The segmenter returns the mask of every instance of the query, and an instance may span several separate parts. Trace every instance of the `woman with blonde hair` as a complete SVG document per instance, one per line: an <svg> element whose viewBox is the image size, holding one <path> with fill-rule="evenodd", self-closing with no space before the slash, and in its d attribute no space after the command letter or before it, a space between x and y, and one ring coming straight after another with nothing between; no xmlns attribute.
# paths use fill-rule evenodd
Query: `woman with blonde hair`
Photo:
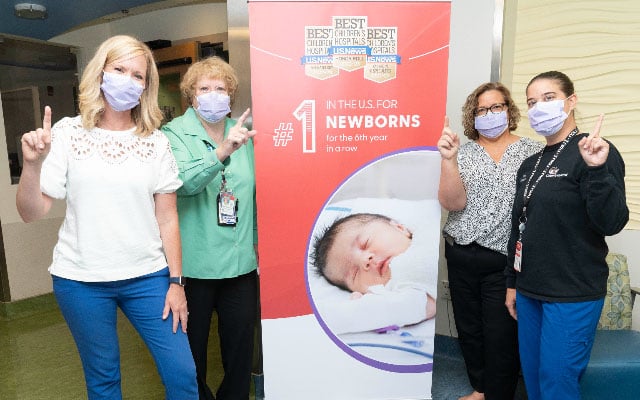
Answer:
<svg viewBox="0 0 640 400"><path fill-rule="evenodd" d="M228 63L216 56L197 62L190 66L181 83L181 92L191 105L183 115L174 119L162 128L171 143L184 185L178 191L178 207L181 234L184 239L183 266L188 282L186 294L190 307L189 340L196 365L200 400L248 400L253 356L254 330L257 314L257 245L255 199L255 183L253 143L252 137L257 133L243 126L249 114L249 108L236 120L228 117L238 84L235 72ZM212 315L215 310L217 317L224 377L214 396L206 381L208 344Z"/></svg>
<svg viewBox="0 0 640 400"><path fill-rule="evenodd" d="M104 41L84 71L80 86L80 116L62 119L51 127L52 111L46 106L42 127L22 135L24 166L16 198L19 213L26 223L40 219L48 213L54 199L66 199L66 212L49 270L52 276L54 294L75 341L82 361L89 399L122 399L117 329L117 310L118 306L142 337L153 356L165 389L166 399L182 400L198 398L195 367L186 335L188 313L182 278L181 249L175 192L181 185L176 164L166 137L157 129L162 118L157 101L159 79L151 51L145 44L129 36L119 35Z"/></svg>

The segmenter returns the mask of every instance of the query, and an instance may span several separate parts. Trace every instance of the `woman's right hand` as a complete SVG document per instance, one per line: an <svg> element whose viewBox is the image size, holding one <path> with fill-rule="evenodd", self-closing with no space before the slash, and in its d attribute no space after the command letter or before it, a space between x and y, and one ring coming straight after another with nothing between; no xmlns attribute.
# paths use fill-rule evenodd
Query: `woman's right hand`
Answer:
<svg viewBox="0 0 640 400"><path fill-rule="evenodd" d="M445 116L443 131L441 136L437 143L438 149L443 159L448 160L454 159L457 155L460 144L460 140L457 134L450 129L449 124L449 120L447 116Z"/></svg>
<svg viewBox="0 0 640 400"><path fill-rule="evenodd" d="M507 288L506 291L506 295L505 304L507 308L509 313L515 321L516 319L517 321L516 299L516 289L512 288Z"/></svg>
<svg viewBox="0 0 640 400"><path fill-rule="evenodd" d="M51 108L47 105L44 110L43 127L23 134L21 141L23 160L26 163L42 163L50 151L51 143Z"/></svg>
<svg viewBox="0 0 640 400"><path fill-rule="evenodd" d="M51 208L52 198L42 193L40 187L40 176L42 165L50 150L51 146L51 109L47 105L44 110L43 127L23 134L21 141L21 147L23 155L23 166L16 196L16 204L19 213L24 222L30 222L35 221L45 216Z"/></svg>

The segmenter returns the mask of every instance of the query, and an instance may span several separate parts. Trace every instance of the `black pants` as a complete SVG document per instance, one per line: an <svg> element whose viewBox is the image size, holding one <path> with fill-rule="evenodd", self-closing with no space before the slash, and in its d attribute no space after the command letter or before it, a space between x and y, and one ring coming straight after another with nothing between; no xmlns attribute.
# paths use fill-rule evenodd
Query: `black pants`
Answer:
<svg viewBox="0 0 640 400"><path fill-rule="evenodd" d="M196 367L200 400L248 400L249 396L253 356L254 334L257 311L257 272L253 271L240 277L225 279L199 279L189 278L185 289L189 310L188 337ZM206 382L208 341L212 315L214 310L218 313L218 334L220 339L221 355L224 372L224 377L215 397Z"/></svg>
<svg viewBox="0 0 640 400"><path fill-rule="evenodd" d="M487 400L513 399L519 375L520 368L517 337L517 323L509 314L505 305L506 285L503 273L506 263L506 256L473 243L465 246L445 243L445 254L447 261L449 282L455 321L461 348L471 386L477 391L484 393Z"/></svg>

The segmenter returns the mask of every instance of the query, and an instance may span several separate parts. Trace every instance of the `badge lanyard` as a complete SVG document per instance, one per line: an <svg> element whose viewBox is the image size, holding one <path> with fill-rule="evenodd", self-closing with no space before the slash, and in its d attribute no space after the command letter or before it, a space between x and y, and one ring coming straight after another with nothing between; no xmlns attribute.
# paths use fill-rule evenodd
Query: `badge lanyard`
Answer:
<svg viewBox="0 0 640 400"><path fill-rule="evenodd" d="M218 225L223 226L236 226L238 218L237 214L238 208L238 200L233 193L232 189L226 186L225 170L221 170L221 175L222 179L219 193L217 197L218 217Z"/></svg>
<svg viewBox="0 0 640 400"><path fill-rule="evenodd" d="M217 196L217 223L221 226L236 226L238 218L237 214L238 208L238 200L235 196L232 189L227 187L227 183L225 175L225 171L224 168L221 172L221 183L219 192ZM209 152L215 151L214 146L204 139L203 142Z"/></svg>
<svg viewBox="0 0 640 400"><path fill-rule="evenodd" d="M526 225L527 219L526 212L528 204L534 190L542 179L547 173L551 166L571 139L578 133L578 128L574 128L564 140L556 151L552 158L537 178L531 187L530 187L532 179L538 168L544 152L544 148L540 153L533 170L530 175L524 190L524 203L522 212L519 218L519 224L518 228L519 232L519 236L515 246L514 270L521 272L521 266L523 243L522 244L523 235Z"/></svg>

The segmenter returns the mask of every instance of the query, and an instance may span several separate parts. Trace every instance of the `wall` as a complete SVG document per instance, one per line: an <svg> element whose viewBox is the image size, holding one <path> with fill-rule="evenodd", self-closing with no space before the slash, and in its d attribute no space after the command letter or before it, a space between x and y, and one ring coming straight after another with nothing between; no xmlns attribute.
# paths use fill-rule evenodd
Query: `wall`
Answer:
<svg viewBox="0 0 640 400"><path fill-rule="evenodd" d="M2 300L13 298L18 299L44 293L51 292L51 280L47 272L51 256L51 249L55 242L56 232L60 222L59 216L64 208L61 202L55 202L53 216L56 222L42 221L36 224L26 225L21 222L15 206L16 185L12 185L8 167L7 150L13 151L17 150L16 141L21 135L20 130L32 129L41 126L41 106L50 105L54 111L54 120L60 116L74 114L73 87L75 80L75 71L66 69L60 71L4 65L1 69L8 81L3 82L3 89L23 88L26 83L38 88L32 100L39 104L32 117L36 121L26 125L17 123L16 130L11 130L8 138L5 129L5 112L11 112L11 108L1 107L5 109L0 114L0 194L0 217L3 243L5 249L6 271L2 271L3 279ZM38 57L41 61L46 54L52 57L51 61L64 66L73 62L66 57L69 51L68 46L62 46L57 50L51 50L58 46L40 46L27 39L20 41L26 50L18 58L28 65L32 63L31 57ZM35 77L41 77L41 82L34 82ZM14 54L15 49L6 54Z"/></svg>
<svg viewBox="0 0 640 400"><path fill-rule="evenodd" d="M232 117L239 117L246 109L251 107L251 93L250 86L251 82L250 65L250 57L248 11L248 7L246 2L232 1L227 1L228 25L229 62L236 72L239 78L239 85L232 111ZM247 125L251 124L252 120L248 120Z"/></svg>

